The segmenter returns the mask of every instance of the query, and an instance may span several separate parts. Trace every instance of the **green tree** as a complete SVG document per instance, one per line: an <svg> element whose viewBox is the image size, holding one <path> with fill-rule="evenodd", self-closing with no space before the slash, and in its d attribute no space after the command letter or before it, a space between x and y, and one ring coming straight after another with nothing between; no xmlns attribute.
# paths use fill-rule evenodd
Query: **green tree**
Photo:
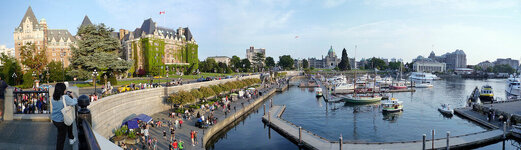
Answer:
<svg viewBox="0 0 521 150"><path fill-rule="evenodd" d="M493 72L493 67L487 67L486 72Z"/></svg>
<svg viewBox="0 0 521 150"><path fill-rule="evenodd" d="M11 85L15 85L20 82L18 82L22 77L21 67L16 59L12 57L10 57L2 53L0 57L1 62L3 62L1 78L8 84ZM16 77L14 76L12 75L16 75Z"/></svg>
<svg viewBox="0 0 521 150"><path fill-rule="evenodd" d="M279 59L278 65L283 68L283 69L288 70L292 69L294 65L294 61L291 57L290 55L282 55L284 56L280 56Z"/></svg>
<svg viewBox="0 0 521 150"><path fill-rule="evenodd" d="M481 66L476 65L475 67L474 65L474 70L477 71L482 71L483 70Z"/></svg>
<svg viewBox="0 0 521 150"><path fill-rule="evenodd" d="M254 63L257 69L258 68L263 68L265 57L263 53L256 53L253 58L252 60L254 61L251 63Z"/></svg>
<svg viewBox="0 0 521 150"><path fill-rule="evenodd" d="M303 64L303 68L308 68L309 67L309 63L307 59L303 59L302 64Z"/></svg>
<svg viewBox="0 0 521 150"><path fill-rule="evenodd" d="M26 66L30 69L35 71L37 73L35 74L40 74L43 70L47 64L46 48L44 46L43 50L37 50L35 45L32 43L28 43L28 44L21 47L20 51L21 63Z"/></svg>
<svg viewBox="0 0 521 150"><path fill-rule="evenodd" d="M89 78L93 70L111 72L116 75L124 72L128 70L132 66L132 62L124 60L118 57L118 53L122 48L119 40L110 36L114 29L107 27L103 24L98 25L91 25L83 26L79 27L77 34L80 38L76 42L78 46L71 46L72 53L72 57L70 59L72 63L71 66L72 70L68 74L71 76L76 77L80 79L85 79Z"/></svg>
<svg viewBox="0 0 521 150"><path fill-rule="evenodd" d="M389 68L393 70L399 70L402 63L398 61L399 62L389 62Z"/></svg>
<svg viewBox="0 0 521 150"><path fill-rule="evenodd" d="M342 55L340 63L338 64L338 68L343 71L348 70L352 69L351 68L349 62L349 60L347 52L345 48L344 48L342 52Z"/></svg>
<svg viewBox="0 0 521 150"><path fill-rule="evenodd" d="M367 61L365 68L370 69L375 69L375 68L380 70L384 70L388 67L386 63L381 59L373 57L374 58L372 58L368 60Z"/></svg>
<svg viewBox="0 0 521 150"><path fill-rule="evenodd" d="M274 57L266 57L265 61L265 65L270 68L275 67L275 62L273 58Z"/></svg>
<svg viewBox="0 0 521 150"><path fill-rule="evenodd" d="M63 81L64 76L64 72L65 70L63 69L62 62L60 61L51 61L47 66L50 77L49 75L49 81L52 82Z"/></svg>
<svg viewBox="0 0 521 150"><path fill-rule="evenodd" d="M515 69L509 65L507 64L501 64L499 65L495 65L493 68L493 72L498 73L507 73L511 74L515 72Z"/></svg>
<svg viewBox="0 0 521 150"><path fill-rule="evenodd" d="M242 64L241 68L242 68L244 72L246 72L251 68L251 64L249 60L245 58L246 59L242 59L241 62L241 66Z"/></svg>
<svg viewBox="0 0 521 150"><path fill-rule="evenodd" d="M238 56L234 55L234 57L233 55L230 61L230 64L234 70L239 69L237 68L241 68L241 60Z"/></svg>

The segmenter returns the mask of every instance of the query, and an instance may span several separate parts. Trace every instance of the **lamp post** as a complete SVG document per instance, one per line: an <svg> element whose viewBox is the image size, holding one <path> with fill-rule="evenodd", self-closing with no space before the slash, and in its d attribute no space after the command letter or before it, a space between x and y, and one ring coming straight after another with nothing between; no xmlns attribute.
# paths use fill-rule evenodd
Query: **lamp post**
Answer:
<svg viewBox="0 0 521 150"><path fill-rule="evenodd" d="M64 49L61 49L61 55L62 67L63 81L64 82L65 82L65 78L64 65L65 61L64 63L64 57L66 54L64 51Z"/></svg>
<svg viewBox="0 0 521 150"><path fill-rule="evenodd" d="M95 87L94 94L97 95L97 91L95 90L97 90L96 85L96 80L98 73L96 69L95 69L92 74L93 78L94 85Z"/></svg>
<svg viewBox="0 0 521 150"><path fill-rule="evenodd" d="M46 75L48 84L49 84L50 76L50 74L48 70L47 71Z"/></svg>
<svg viewBox="0 0 521 150"><path fill-rule="evenodd" d="M35 74L34 70L32 74L33 82L33 88L35 88L36 72Z"/></svg>

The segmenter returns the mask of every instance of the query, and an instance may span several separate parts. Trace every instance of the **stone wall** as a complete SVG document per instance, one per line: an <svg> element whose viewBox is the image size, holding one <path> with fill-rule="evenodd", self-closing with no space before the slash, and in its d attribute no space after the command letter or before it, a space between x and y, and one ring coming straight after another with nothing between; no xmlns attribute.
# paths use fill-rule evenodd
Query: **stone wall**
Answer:
<svg viewBox="0 0 521 150"><path fill-rule="evenodd" d="M236 77L232 79L216 80L212 81L187 84L179 86L155 88L128 92L105 97L97 101L91 103L89 107L92 115L92 125L94 130L105 138L108 138L113 135L113 130L120 126L125 120L130 119L140 114L150 115L167 110L171 107L166 101L166 95L182 90L189 90L203 86L215 85L232 81L238 80ZM239 80L252 78L259 78L259 75L240 77Z"/></svg>

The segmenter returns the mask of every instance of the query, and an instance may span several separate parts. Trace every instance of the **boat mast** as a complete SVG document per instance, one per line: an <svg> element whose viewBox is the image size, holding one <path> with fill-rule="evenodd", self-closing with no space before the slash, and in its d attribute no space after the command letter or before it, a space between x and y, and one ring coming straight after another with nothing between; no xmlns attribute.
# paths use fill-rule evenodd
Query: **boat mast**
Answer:
<svg viewBox="0 0 521 150"><path fill-rule="evenodd" d="M374 65L375 57L373 57L372 62L372 64L374 71L373 86L372 93L372 97L374 97L374 95L376 88L376 77L377 73L376 75L376 69Z"/></svg>
<svg viewBox="0 0 521 150"><path fill-rule="evenodd" d="M355 66L354 77L353 81L354 85L353 98L356 96L357 85L356 82L357 78L357 74L356 59L356 55L357 45L355 45L355 55L354 60Z"/></svg>

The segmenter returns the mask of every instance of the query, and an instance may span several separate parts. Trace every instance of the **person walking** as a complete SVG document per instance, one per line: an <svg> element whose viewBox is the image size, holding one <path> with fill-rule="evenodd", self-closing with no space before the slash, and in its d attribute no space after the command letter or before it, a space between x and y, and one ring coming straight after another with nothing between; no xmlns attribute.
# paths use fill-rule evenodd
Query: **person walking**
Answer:
<svg viewBox="0 0 521 150"><path fill-rule="evenodd" d="M192 146L195 146L194 133L194 132L192 129L190 133L192 144Z"/></svg>
<svg viewBox="0 0 521 150"><path fill-rule="evenodd" d="M177 140L174 140L173 144L172 145L174 149L174 150L178 150L178 145Z"/></svg>
<svg viewBox="0 0 521 150"><path fill-rule="evenodd" d="M4 105L5 95L4 97L5 90L8 86L4 80L3 81L1 77L0 78L0 120L3 120Z"/></svg>
<svg viewBox="0 0 521 150"><path fill-rule="evenodd" d="M68 134L69 139L69 143L70 145L75 144L73 143L77 141L77 138L73 136L72 130L72 126L67 126L64 122L64 117L62 112L61 111L65 106L63 100L67 106L73 106L77 104L77 99L72 97L71 95L65 95L66 88L67 88L65 84L63 83L57 83L52 98L52 109L53 111L51 115L51 119L53 120L53 124L55 125L58 130L56 146L56 150L63 150L65 139L66 134Z"/></svg>
<svg viewBox="0 0 521 150"><path fill-rule="evenodd" d="M183 150L184 149L183 145L184 143L181 139L178 144L179 150Z"/></svg>
<svg viewBox="0 0 521 150"><path fill-rule="evenodd" d="M157 146L157 142L158 142L156 138L154 136L153 141L153 150L156 150Z"/></svg>
<svg viewBox="0 0 521 150"><path fill-rule="evenodd" d="M180 130L182 127L183 122L182 119L179 120Z"/></svg>

